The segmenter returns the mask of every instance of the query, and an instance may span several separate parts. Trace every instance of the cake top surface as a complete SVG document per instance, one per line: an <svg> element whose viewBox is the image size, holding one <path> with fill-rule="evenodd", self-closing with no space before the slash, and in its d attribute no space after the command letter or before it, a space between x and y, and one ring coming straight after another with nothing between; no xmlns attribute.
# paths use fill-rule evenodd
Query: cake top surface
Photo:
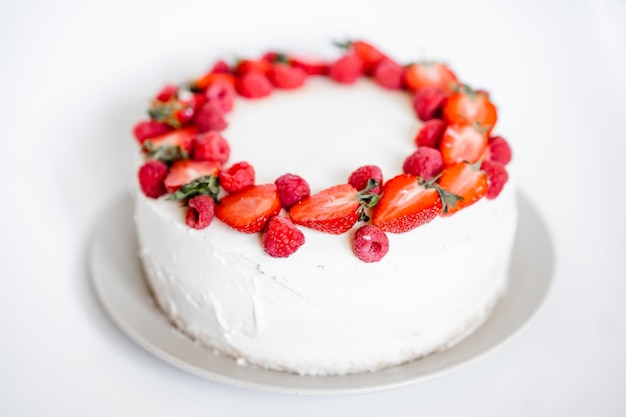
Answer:
<svg viewBox="0 0 626 417"><path fill-rule="evenodd" d="M164 200L179 209L186 224L193 229L209 228L215 217L234 233L262 233L261 244L267 255L279 258L292 256L307 240L303 231L309 229L337 236L358 228L352 235L352 252L365 263L379 262L389 251L388 233L403 234L443 216L447 218L483 199L495 200L509 178L506 167L512 156L505 138L493 135L498 113L485 90L475 90L460 82L447 65L440 63L410 63L403 66L367 42L356 41L343 44L344 53L336 60L315 60L270 51L257 59L242 59L231 65L218 60L207 73L184 85L166 85L154 98L148 113L151 119L138 122L133 132L143 151L144 161L137 174L141 189L148 198Z"/></svg>

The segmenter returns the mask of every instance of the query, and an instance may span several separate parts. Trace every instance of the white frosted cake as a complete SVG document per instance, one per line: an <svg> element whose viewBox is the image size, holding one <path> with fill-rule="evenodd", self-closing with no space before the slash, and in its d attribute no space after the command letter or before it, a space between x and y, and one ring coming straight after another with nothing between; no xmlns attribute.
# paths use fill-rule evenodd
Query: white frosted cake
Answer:
<svg viewBox="0 0 626 417"><path fill-rule="evenodd" d="M191 144L177 142L179 154L162 158L154 149L160 137L185 128L183 120L138 138L145 145L146 161L162 159L163 173L140 171L135 218L145 273L159 307L178 328L191 337L234 358L263 367L309 375L329 375L374 371L411 361L456 344L484 322L506 289L508 268L516 225L516 191L511 181L488 198L486 190L469 205L452 214L445 214L445 174L437 173L431 181L411 171L405 160L416 151L415 135L423 127L412 105L414 93L405 80L400 88L381 87L378 75L363 76L354 82L344 82L331 71L331 77L309 75L296 92L275 85L271 93L257 100L238 97L225 116L228 125L216 127L231 146L227 161L211 161L213 168L194 175L214 178L225 187L229 187L219 173L241 160L254 167L254 184L272 184L287 172L306 179L312 196L332 186L346 183L358 167L376 165L384 175L378 199L370 207L358 206L365 215L344 230L322 230L295 215L311 196L275 211L253 231L232 225L221 207L227 195L238 195L254 187L250 184L228 191L221 187L211 194L210 224L202 224L203 214L198 212L190 223L186 212L197 206L176 194L182 182L164 178L175 170L174 165L203 154L194 143L200 133L191 129ZM388 201L394 190L389 179L410 177L437 199L435 216L407 226L384 218L390 205L396 209L398 200ZM302 239L286 253L271 251L265 242L271 238L266 222L275 216L283 217ZM355 235L366 224L385 238L386 253L365 258L359 255ZM487 132L479 160L472 165L489 187L498 180L484 161L501 159ZM164 181L166 190L159 193L148 191ZM445 155L444 145L446 132L436 148ZM440 171L463 162L445 162ZM188 209L169 197L173 195L189 205ZM401 198L411 199L411 192L404 190ZM153 122L164 123L153 111Z"/></svg>

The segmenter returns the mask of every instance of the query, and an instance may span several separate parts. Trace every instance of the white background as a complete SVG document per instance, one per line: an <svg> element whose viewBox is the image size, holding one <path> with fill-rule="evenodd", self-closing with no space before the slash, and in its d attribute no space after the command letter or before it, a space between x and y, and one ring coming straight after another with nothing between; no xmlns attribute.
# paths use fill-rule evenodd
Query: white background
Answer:
<svg viewBox="0 0 626 417"><path fill-rule="evenodd" d="M408 416L626 416L626 237L624 175L626 103L626 0L497 2L347 1L131 1L114 0L97 2L39 1L0 2L0 416L62 415L67 416L145 415L154 416L229 415L307 416L311 415ZM265 47L330 54L329 40L351 37L369 39L402 61L423 58L448 60L464 81L489 89L500 110L499 130L513 143L521 187L549 226L556 250L556 274L553 289L539 313L522 333L494 353L468 367L435 380L392 391L357 396L312 398L254 392L211 383L166 364L137 346L112 324L99 306L89 282L87 253L96 222L124 189L133 172L130 127L143 113L148 97L166 81L180 81L205 70L214 57L261 53Z"/></svg>

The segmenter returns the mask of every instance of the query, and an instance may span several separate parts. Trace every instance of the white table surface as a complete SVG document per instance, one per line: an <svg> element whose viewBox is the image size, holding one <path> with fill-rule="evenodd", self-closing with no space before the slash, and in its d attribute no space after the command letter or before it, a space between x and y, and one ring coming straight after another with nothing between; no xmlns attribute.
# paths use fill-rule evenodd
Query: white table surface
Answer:
<svg viewBox="0 0 626 417"><path fill-rule="evenodd" d="M114 1L94 2L62 1L18 1L0 3L0 276L0 416L66 415L71 416L311 415L408 416L626 416L626 202L624 180L626 101L626 0L494 2L317 1L298 4L286 1ZM500 110L500 129L513 144L521 188L539 210L549 226L556 250L555 282L548 299L527 328L500 349L468 367L430 381L387 392L343 397L300 397L257 392L220 385L183 372L146 352L117 329L103 312L90 285L87 254L97 221L124 189L133 172L130 127L142 113L148 96L165 81L178 81L204 70L212 59L220 55L257 53L268 47L328 53L330 39L365 37L404 61L419 57L448 60L464 80L489 89Z"/></svg>

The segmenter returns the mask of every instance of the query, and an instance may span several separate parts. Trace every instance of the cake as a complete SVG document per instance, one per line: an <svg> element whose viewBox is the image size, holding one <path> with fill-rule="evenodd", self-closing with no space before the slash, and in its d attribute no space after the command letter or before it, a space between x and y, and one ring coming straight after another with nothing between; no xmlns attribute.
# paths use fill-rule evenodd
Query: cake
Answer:
<svg viewBox="0 0 626 417"><path fill-rule="evenodd" d="M229 65L219 60L208 73L183 86L168 85L152 100L149 119L137 123L134 133L143 150L139 164L135 221L146 278L157 304L170 321L188 336L241 363L306 375L335 375L374 371L409 362L455 345L483 324L506 289L509 263L516 226L516 191L509 174L510 149L505 139L493 133L498 115L486 92L463 85L446 65L439 63L400 65L365 41L348 42L338 60L322 61L275 53Z"/></svg>

